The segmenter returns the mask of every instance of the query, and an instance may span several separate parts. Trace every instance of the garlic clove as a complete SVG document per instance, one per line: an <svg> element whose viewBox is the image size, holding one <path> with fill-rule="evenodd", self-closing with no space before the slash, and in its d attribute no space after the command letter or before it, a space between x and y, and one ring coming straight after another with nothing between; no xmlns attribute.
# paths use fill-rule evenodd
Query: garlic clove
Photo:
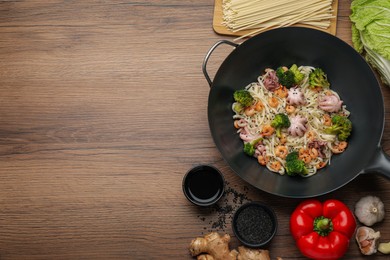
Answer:
<svg viewBox="0 0 390 260"><path fill-rule="evenodd" d="M371 255L377 252L377 241L380 237L380 233L378 230L377 232L371 228L363 226L357 229L355 237L360 249L361 253L365 255Z"/></svg>
<svg viewBox="0 0 390 260"><path fill-rule="evenodd" d="M388 243L380 243L378 247L378 251L382 253L383 254L390 254L390 242L386 242Z"/></svg>

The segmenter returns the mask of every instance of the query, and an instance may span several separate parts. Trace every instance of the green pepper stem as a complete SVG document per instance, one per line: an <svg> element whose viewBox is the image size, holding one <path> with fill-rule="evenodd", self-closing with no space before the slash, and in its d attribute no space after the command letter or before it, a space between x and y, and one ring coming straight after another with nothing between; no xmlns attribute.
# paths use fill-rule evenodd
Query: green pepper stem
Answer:
<svg viewBox="0 0 390 260"><path fill-rule="evenodd" d="M323 236L327 236L333 229L333 224L331 220L331 219L323 217L325 216L320 216L315 219L313 225L313 230L317 232L319 235Z"/></svg>
<svg viewBox="0 0 390 260"><path fill-rule="evenodd" d="M330 221L330 220L326 218L322 218L324 219L319 220L316 225L317 227L318 228L322 230L324 230L328 229Z"/></svg>

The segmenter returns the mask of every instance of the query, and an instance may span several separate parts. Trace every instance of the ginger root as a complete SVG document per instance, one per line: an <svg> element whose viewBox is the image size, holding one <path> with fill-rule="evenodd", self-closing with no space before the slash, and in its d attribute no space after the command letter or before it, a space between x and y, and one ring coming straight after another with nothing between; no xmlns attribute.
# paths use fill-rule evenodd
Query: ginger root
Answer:
<svg viewBox="0 0 390 260"><path fill-rule="evenodd" d="M269 251L267 250L255 249L247 248L243 246L239 246L238 249L239 253L237 257L237 260L270 260Z"/></svg>
<svg viewBox="0 0 390 260"><path fill-rule="evenodd" d="M230 236L227 233L222 236L216 232L211 232L203 237L199 237L192 240L189 249L191 256L197 256L197 260L270 260L269 252L268 250L256 249L247 248L243 246L238 247L238 251L234 249L232 250L229 249ZM277 259L282 260L281 257Z"/></svg>
<svg viewBox="0 0 390 260"><path fill-rule="evenodd" d="M198 256L197 259L200 260L221 260L225 259L228 260L236 260L238 252L235 250L230 251L228 244L230 240L230 236L227 234L221 236L216 232L211 232L203 237L199 237L192 240L189 248L191 256ZM207 254L201 254L205 252Z"/></svg>

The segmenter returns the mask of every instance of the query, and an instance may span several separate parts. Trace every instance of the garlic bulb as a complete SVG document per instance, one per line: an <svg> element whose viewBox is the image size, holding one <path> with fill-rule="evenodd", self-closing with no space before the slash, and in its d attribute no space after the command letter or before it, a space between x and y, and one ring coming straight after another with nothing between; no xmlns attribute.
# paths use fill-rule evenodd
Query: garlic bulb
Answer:
<svg viewBox="0 0 390 260"><path fill-rule="evenodd" d="M373 229L368 227L362 226L363 227L359 227L356 231L356 235L355 237L360 249L361 253L365 255L371 255L377 252L376 243L377 241L380 237L380 233L379 231L375 232Z"/></svg>
<svg viewBox="0 0 390 260"><path fill-rule="evenodd" d="M367 196L363 197L356 203L355 208L355 214L359 221L362 223L367 226L371 226L374 224L383 220L385 216L384 204L383 203L378 197L374 196Z"/></svg>

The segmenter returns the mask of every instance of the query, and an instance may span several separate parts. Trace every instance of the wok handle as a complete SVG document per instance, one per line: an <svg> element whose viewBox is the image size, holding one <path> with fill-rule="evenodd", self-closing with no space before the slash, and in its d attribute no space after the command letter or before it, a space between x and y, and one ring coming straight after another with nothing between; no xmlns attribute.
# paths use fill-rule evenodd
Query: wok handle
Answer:
<svg viewBox="0 0 390 260"><path fill-rule="evenodd" d="M222 44L226 44L230 45L234 47L238 47L236 46L240 45L227 40L221 40L217 42L210 48L205 57L202 66L202 70L205 77L210 87L212 86L212 81L210 78L210 77L207 72L206 67L209 59L212 53L218 46Z"/></svg>
<svg viewBox="0 0 390 260"><path fill-rule="evenodd" d="M380 146L376 149L375 153L372 158L370 163L362 172L362 173L375 172L380 174L390 179L390 156L386 154L383 150L381 146Z"/></svg>

